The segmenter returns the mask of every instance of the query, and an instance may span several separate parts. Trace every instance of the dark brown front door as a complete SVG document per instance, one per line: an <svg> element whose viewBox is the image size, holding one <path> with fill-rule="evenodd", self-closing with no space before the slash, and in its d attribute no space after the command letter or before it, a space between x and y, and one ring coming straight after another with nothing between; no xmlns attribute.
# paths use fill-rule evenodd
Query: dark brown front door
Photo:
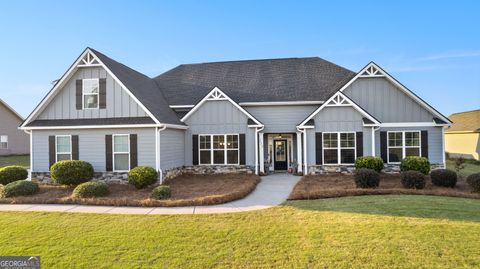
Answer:
<svg viewBox="0 0 480 269"><path fill-rule="evenodd" d="M274 158L275 156L274 163L274 170L287 170L287 140L274 140Z"/></svg>

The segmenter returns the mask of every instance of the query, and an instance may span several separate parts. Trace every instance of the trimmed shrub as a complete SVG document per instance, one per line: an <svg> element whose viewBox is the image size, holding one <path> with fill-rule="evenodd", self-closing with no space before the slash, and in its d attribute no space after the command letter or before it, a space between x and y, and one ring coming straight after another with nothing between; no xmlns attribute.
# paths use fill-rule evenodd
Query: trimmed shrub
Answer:
<svg viewBox="0 0 480 269"><path fill-rule="evenodd" d="M415 156L408 156L401 161L400 165L400 169L402 172L405 171L418 171L424 174L424 175L428 175L430 170L430 164L427 158L423 157Z"/></svg>
<svg viewBox="0 0 480 269"><path fill-rule="evenodd" d="M467 182L470 186L474 192L480 192L480 173L476 173L468 176L466 180Z"/></svg>
<svg viewBox="0 0 480 269"><path fill-rule="evenodd" d="M5 185L15 181L22 180L26 179L28 176L28 172L24 167L18 166L9 166L1 168L0 169L0 184L1 184Z"/></svg>
<svg viewBox="0 0 480 269"><path fill-rule="evenodd" d="M169 186L165 185L161 185L155 188L154 189L151 194L151 198L158 200L167 199L171 197L171 189Z"/></svg>
<svg viewBox="0 0 480 269"><path fill-rule="evenodd" d="M431 171L430 176L433 185L444 187L448 187L452 188L456 186L457 180L457 175L454 171L446 169L436 169Z"/></svg>
<svg viewBox="0 0 480 269"><path fill-rule="evenodd" d="M404 188L413 189L422 189L425 187L426 183L425 175L418 171L409 170L411 171L405 171L401 173L401 182Z"/></svg>
<svg viewBox="0 0 480 269"><path fill-rule="evenodd" d="M86 182L90 181L94 175L94 171L93 166L89 163L84 161L78 160L66 160L64 161L60 161L52 165L50 169L51 175L53 182L60 184L67 185L77 185Z"/></svg>
<svg viewBox="0 0 480 269"><path fill-rule="evenodd" d="M38 184L25 180L19 180L10 183L4 186L0 189L0 197L3 198L13 197L17 196L32 195L38 192L39 190Z"/></svg>
<svg viewBox="0 0 480 269"><path fill-rule="evenodd" d="M376 171L377 172L381 172L381 171L384 167L384 163L382 158L378 157L370 156L364 156L357 158L355 161L355 167L356 169L365 168L372 169Z"/></svg>
<svg viewBox="0 0 480 269"><path fill-rule="evenodd" d="M109 189L108 185L104 182L87 182L80 184L74 189L73 194L72 192L73 197L86 198L96 197L100 197L108 195L109 191Z"/></svg>
<svg viewBox="0 0 480 269"><path fill-rule="evenodd" d="M152 184L156 183L158 178L158 174L156 170L154 168L147 166L139 166L132 169L130 170L128 174L128 182L133 185L138 189L140 189Z"/></svg>
<svg viewBox="0 0 480 269"><path fill-rule="evenodd" d="M380 175L375 170L371 169L364 168L360 168L360 169L355 170L354 176L354 180L357 188L377 188L379 185L380 179Z"/></svg>

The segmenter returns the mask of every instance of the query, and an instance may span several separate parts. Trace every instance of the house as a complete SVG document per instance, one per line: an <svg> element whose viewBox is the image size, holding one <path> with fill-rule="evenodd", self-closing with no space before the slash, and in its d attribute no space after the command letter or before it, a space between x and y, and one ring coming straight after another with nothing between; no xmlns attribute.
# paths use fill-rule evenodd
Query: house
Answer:
<svg viewBox="0 0 480 269"><path fill-rule="evenodd" d="M22 116L20 115L4 101L0 98L0 156L15 155L22 155L29 154L30 149L29 136L23 131L18 129L24 120Z"/></svg>
<svg viewBox="0 0 480 269"><path fill-rule="evenodd" d="M477 110L455 113L449 116L449 119L453 122L453 126L445 130L445 136L446 152L449 153L450 157L460 157L478 160L480 159L480 109Z"/></svg>
<svg viewBox="0 0 480 269"><path fill-rule="evenodd" d="M121 174L138 165L154 166L164 178L183 169L210 171L223 171L227 169L251 169L257 173L269 171L282 171L297 166L299 172L314 173L351 167L357 157L370 155L381 156L388 167L397 167L402 158L412 155L428 157L432 164L441 166L445 164L443 127L452 124L448 119L404 86L372 61L357 73L317 57L218 62L181 65L154 78L148 77L122 64L91 48L86 48L20 127L30 133L32 141L32 165L34 175L48 172L51 165L59 160L79 159L91 162L95 170L106 175Z"/></svg>

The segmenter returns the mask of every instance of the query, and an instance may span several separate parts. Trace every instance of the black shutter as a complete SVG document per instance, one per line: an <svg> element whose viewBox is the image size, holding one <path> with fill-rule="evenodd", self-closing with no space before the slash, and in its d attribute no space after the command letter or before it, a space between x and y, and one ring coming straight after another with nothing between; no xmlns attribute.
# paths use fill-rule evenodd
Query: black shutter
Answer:
<svg viewBox="0 0 480 269"><path fill-rule="evenodd" d="M137 134L130 134L130 169L132 169L138 166L138 159L137 140Z"/></svg>
<svg viewBox="0 0 480 269"><path fill-rule="evenodd" d="M192 135L192 164L194 165L198 165L199 163L199 156L198 152L199 148L198 147L198 135Z"/></svg>
<svg viewBox="0 0 480 269"><path fill-rule="evenodd" d="M363 156L363 132L356 132L356 144L357 158Z"/></svg>
<svg viewBox="0 0 480 269"><path fill-rule="evenodd" d="M380 144L381 158L383 159L384 163L387 163L387 132L383 131L381 132L380 133Z"/></svg>
<svg viewBox="0 0 480 269"><path fill-rule="evenodd" d="M428 160L428 131L424 130L425 131L421 131L421 156L427 158Z"/></svg>
<svg viewBox="0 0 480 269"><path fill-rule="evenodd" d="M82 98L82 82L83 84L82 80L76 80L76 108L77 110L81 110L83 109Z"/></svg>
<svg viewBox="0 0 480 269"><path fill-rule="evenodd" d="M99 108L101 109L105 109L106 107L106 80L105 78L101 78L100 80L99 78Z"/></svg>
<svg viewBox="0 0 480 269"><path fill-rule="evenodd" d="M316 160L316 164L319 165L323 164L323 155L322 157L323 145L322 134L321 132L317 132L316 134L315 132L315 144Z"/></svg>
<svg viewBox="0 0 480 269"><path fill-rule="evenodd" d="M112 135L105 135L105 147L106 165L106 171L113 171L113 158L112 153L113 155L112 148Z"/></svg>
<svg viewBox="0 0 480 269"><path fill-rule="evenodd" d="M55 143L56 141L55 136L49 136L49 140L48 138L49 144L49 169L56 161L56 150Z"/></svg>
<svg viewBox="0 0 480 269"><path fill-rule="evenodd" d="M245 134L239 134L239 139L240 157L239 164L241 165L245 165L246 163L246 151L245 138Z"/></svg>
<svg viewBox="0 0 480 269"><path fill-rule="evenodd" d="M73 135L71 136L72 150L72 160L79 160L79 136L77 135Z"/></svg>

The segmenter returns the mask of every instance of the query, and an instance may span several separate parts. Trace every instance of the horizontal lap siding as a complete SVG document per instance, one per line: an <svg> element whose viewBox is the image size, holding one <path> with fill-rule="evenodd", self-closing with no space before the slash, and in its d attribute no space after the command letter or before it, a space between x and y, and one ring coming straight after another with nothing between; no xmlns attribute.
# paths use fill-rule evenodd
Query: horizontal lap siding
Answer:
<svg viewBox="0 0 480 269"><path fill-rule="evenodd" d="M97 129L85 130L53 130L49 131L45 130L40 131L36 130L33 134L33 172L45 172L49 170L48 145L48 137L52 135L79 135L79 159L86 161L91 163L96 171L105 171L105 134L138 134L138 165L143 165L155 167L155 133L154 128L139 128L137 129Z"/></svg>
<svg viewBox="0 0 480 269"><path fill-rule="evenodd" d="M167 129L160 132L160 136L161 164L161 169L168 169L177 167L185 165L185 146L184 141L185 131L181 130Z"/></svg>
<svg viewBox="0 0 480 269"><path fill-rule="evenodd" d="M0 102L0 135L8 135L8 149L0 149L0 156L6 155L17 154L29 154L29 136L23 131L18 129L18 127L23 121Z"/></svg>
<svg viewBox="0 0 480 269"><path fill-rule="evenodd" d="M305 106L261 106L243 107L266 127L264 129L262 132L267 133L282 133L290 132L288 133L297 132L296 127L312 113L320 105L309 105Z"/></svg>

